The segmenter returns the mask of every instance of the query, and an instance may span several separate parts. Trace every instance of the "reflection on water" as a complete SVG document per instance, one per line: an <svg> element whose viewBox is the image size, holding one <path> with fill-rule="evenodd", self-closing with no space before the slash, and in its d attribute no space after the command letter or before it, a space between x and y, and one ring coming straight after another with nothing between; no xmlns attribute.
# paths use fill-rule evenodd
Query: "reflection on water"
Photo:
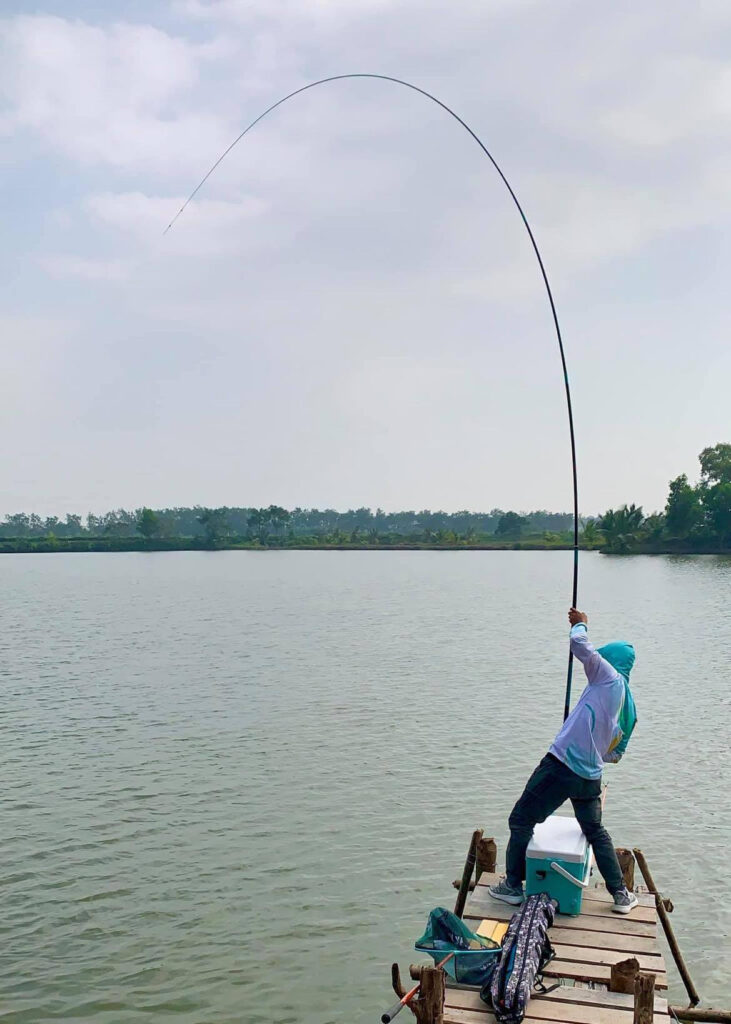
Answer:
<svg viewBox="0 0 731 1024"><path fill-rule="evenodd" d="M370 1022L389 1000L388 966L393 958L406 964L431 906L448 901L474 826L494 831L504 852L507 814L524 781L561 721L566 651L565 621L571 554L561 552L226 552L167 554L4 556L2 795L0 973L1 1021L82 1020L104 1024L164 1018L193 1024ZM581 591L595 639L629 638L639 653L633 680L641 721L625 761L610 773L606 819L617 844L643 846L658 883L675 901L674 925L704 1000L727 1003L731 958L729 687L731 560L716 558L613 558L583 556Z"/></svg>

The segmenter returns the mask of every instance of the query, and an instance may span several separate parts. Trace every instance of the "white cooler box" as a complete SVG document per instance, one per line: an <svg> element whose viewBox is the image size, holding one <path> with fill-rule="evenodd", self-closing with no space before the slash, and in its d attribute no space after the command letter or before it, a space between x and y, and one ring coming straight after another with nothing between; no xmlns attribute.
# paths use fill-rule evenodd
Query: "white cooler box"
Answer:
<svg viewBox="0 0 731 1024"><path fill-rule="evenodd" d="M560 913L575 915L580 914L583 889L587 886L591 868L591 852L588 842L575 818L552 815L536 826L526 854L526 893L530 895L544 892L557 901Z"/></svg>

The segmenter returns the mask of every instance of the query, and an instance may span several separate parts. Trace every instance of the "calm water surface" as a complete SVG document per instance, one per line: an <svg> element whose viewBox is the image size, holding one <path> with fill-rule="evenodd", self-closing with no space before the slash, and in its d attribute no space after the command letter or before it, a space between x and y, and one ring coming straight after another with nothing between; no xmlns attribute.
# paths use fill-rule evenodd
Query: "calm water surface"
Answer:
<svg viewBox="0 0 731 1024"><path fill-rule="evenodd" d="M566 652L565 622L571 555L559 552L225 552L171 554L3 556L0 562L3 598L0 877L0 1021L18 1023L62 1020L106 1024L170 1019L177 1024L356 1024L375 1021L389 1000L388 966L393 958L407 966L430 907L449 901L474 826L494 832L504 853L507 813L561 720ZM638 648L634 687L641 720L625 763L610 771L606 820L617 844L643 846L657 881L675 901L674 924L704 1000L728 1005L731 995L731 757L731 561L713 557L612 559L592 554L583 558L581 589L595 639L627 638Z"/></svg>

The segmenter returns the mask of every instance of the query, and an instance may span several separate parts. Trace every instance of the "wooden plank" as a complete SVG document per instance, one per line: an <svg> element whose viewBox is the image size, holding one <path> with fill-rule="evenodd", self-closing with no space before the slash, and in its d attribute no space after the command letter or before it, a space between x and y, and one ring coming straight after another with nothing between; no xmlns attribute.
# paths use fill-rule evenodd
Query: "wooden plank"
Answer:
<svg viewBox="0 0 731 1024"><path fill-rule="evenodd" d="M628 1014L634 1011L632 1006L612 1007L604 1007L589 1003L552 1001L532 998L527 1008L526 1019L563 1022L567 1024L632 1024ZM482 1014L482 1024L491 1024L493 1015L479 997L477 991L457 990L450 990L446 992L445 1007L471 1011ZM653 1024L667 1024L667 1014L658 1013Z"/></svg>
<svg viewBox="0 0 731 1024"><path fill-rule="evenodd" d="M580 915L576 917L561 915L556 916L556 927L584 930L613 932L626 935L638 935L653 938L657 932L656 920L648 921L635 919L629 915L619 915L611 912L601 916ZM464 916L465 918L481 920L488 917L497 920L510 920L516 908L492 899L481 900L473 897L468 901Z"/></svg>
<svg viewBox="0 0 731 1024"><path fill-rule="evenodd" d="M602 883L592 884L584 891L584 899L588 899L597 900L601 902L612 903L613 897ZM654 908L655 905L654 896L648 893L635 890L635 894L638 900L639 905L645 907Z"/></svg>
<svg viewBox="0 0 731 1024"><path fill-rule="evenodd" d="M483 1011L456 1007L444 1006L443 1024L494 1024L495 1020L494 1014L487 1010ZM631 1019L623 1012L601 1011L609 1016L601 1021L597 1021L597 1024L620 1024ZM534 1017L529 1013L524 1018L525 1024L546 1024L544 1018ZM590 1019L579 1022L563 1018L550 1024L594 1024ZM653 1024L667 1024L668 1017L658 1017Z"/></svg>
<svg viewBox="0 0 731 1024"><path fill-rule="evenodd" d="M595 886L591 885L584 891L583 900L592 900L612 904L613 898L603 885ZM483 873L478 883L478 887L488 887L486 886L497 884L503 876L497 873ZM640 906L654 909L655 905L654 896L648 893L639 893L635 893L639 902Z"/></svg>
<svg viewBox="0 0 731 1024"><path fill-rule="evenodd" d="M484 1011L444 1006L443 1024L492 1024L495 1020L494 1014L489 1011ZM621 1024L625 1022L631 1024L632 1018L623 1011L599 1010L596 1017L589 1017L583 1021L568 1020L562 1018L551 1024ZM545 1024L545 1018L532 1016L530 1012L524 1018L526 1024ZM667 1024L669 1018L667 1014L656 1014L653 1018L653 1024Z"/></svg>
<svg viewBox="0 0 731 1024"><path fill-rule="evenodd" d="M580 917L611 917L616 920L619 916L634 921L657 922L657 913L654 907L638 906L634 908L626 915L617 914L612 908L613 902L589 901L583 901ZM559 914L558 918L566 916Z"/></svg>
<svg viewBox="0 0 731 1024"><path fill-rule="evenodd" d="M534 1003L530 1002L524 1021L528 1024L544 1024L549 1021L553 1024L631 1024L632 1018L626 1011L601 1008L597 1008L583 1016L574 1016L572 1004L555 1004L570 1012L566 1015L553 1018L534 1015ZM452 1006L445 1004L443 1020L445 1024L494 1024L495 1015L485 1007L481 1009ZM654 1014L653 1024L667 1024L669 1018L667 1014Z"/></svg>
<svg viewBox="0 0 731 1024"><path fill-rule="evenodd" d="M566 1015L555 1018L540 1017L534 1013L534 1004L530 1003L525 1019L526 1024L544 1024L549 1021L553 1024L631 1024L632 1018L624 1011L596 1007L594 1011L577 1016L573 1012L574 1008L569 1004L556 1004L570 1012ZM481 1009L444 1005L444 1024L494 1024L495 1015L485 1007ZM653 1018L653 1024L667 1024L669 1019L667 1015L657 1014Z"/></svg>
<svg viewBox="0 0 731 1024"><path fill-rule="evenodd" d="M444 1007L443 1024L494 1024L494 1015L485 1008L484 1012L480 1010L464 1010L460 1007ZM621 1024L625 1022L631 1024L633 1018L623 1011L599 1010L596 1017L589 1017L583 1021L575 1021L571 1018L561 1018L551 1024ZM526 1024L546 1024L546 1017L533 1017L529 1012L524 1018ZM653 1018L653 1024L668 1024L669 1016L665 1014L655 1014Z"/></svg>
<svg viewBox="0 0 731 1024"><path fill-rule="evenodd" d="M555 925L550 929L551 942L605 949L612 949L626 954L649 953L660 953L661 951L655 939L646 936L628 935L621 932L606 932L574 929Z"/></svg>
<svg viewBox="0 0 731 1024"><path fill-rule="evenodd" d="M554 960L546 966L543 973L546 977L570 979L576 981L601 983L608 985L610 977L611 968L606 965L584 964L576 961L564 960Z"/></svg>
<svg viewBox="0 0 731 1024"><path fill-rule="evenodd" d="M484 1014L475 1011L445 1006L443 1016L443 1024L484 1024L488 1021L493 1022L496 1020L492 1013ZM523 1018L527 1021L530 1018Z"/></svg>
<svg viewBox="0 0 731 1024"><path fill-rule="evenodd" d="M630 1013L634 1013L634 998L632 994L612 992L602 988L592 989L577 986L561 985L559 987L543 993L534 992L531 998L531 1006L537 1001L546 1001L576 1003L584 1004L590 1007L604 1007L610 1009L622 1010ZM668 1015L668 1004L666 999L656 994L655 999L655 1014ZM449 979L447 988L453 991L463 991L476 995L476 989L457 985Z"/></svg>
<svg viewBox="0 0 731 1024"><path fill-rule="evenodd" d="M573 960L557 959L547 965L543 972L546 977L566 978L584 982L597 982L609 985L611 969L610 965L604 965L578 962ZM666 974L656 974L656 988L661 989L667 989Z"/></svg>
<svg viewBox="0 0 731 1024"><path fill-rule="evenodd" d="M657 930L657 921L656 916L650 920L637 919L630 915L620 915L610 911L607 904L595 903L596 907L607 906L607 913L572 915L557 914L555 918L555 927L561 927L609 931L628 934L655 935ZM491 918L497 920L510 920L517 908L489 898L485 900L473 895L468 901L464 916L469 917Z"/></svg>
<svg viewBox="0 0 731 1024"><path fill-rule="evenodd" d="M484 1014L474 1011L451 1007L444 1007L443 1024L485 1024L486 1021L495 1022L495 1017L492 1013ZM527 1017L523 1020L530 1021Z"/></svg>
<svg viewBox="0 0 731 1024"><path fill-rule="evenodd" d="M634 996L621 993L616 993L600 989L589 989L561 986L549 993L535 993L532 998L536 1000L548 1000L585 1003L590 1005L634 1011ZM655 1013L667 1014L667 1000L656 995L655 1002Z"/></svg>
<svg viewBox="0 0 731 1024"><path fill-rule="evenodd" d="M554 948L559 959L567 959L585 963L615 964L628 958L623 952L598 948L558 944L554 943ZM633 954L639 963L641 969L658 973L666 973L666 966L662 956L659 952L655 954Z"/></svg>

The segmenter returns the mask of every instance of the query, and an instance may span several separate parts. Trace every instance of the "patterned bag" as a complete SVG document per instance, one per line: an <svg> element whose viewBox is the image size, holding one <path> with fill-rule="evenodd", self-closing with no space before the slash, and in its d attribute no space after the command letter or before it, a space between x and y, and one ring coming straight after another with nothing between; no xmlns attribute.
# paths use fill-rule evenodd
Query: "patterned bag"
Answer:
<svg viewBox="0 0 731 1024"><path fill-rule="evenodd" d="M555 955L548 936L548 930L553 923L557 905L545 893L528 896L519 910L512 917L503 944L502 956L489 984L484 986L480 994L482 1000L493 1008L498 1024L521 1024L533 989L536 984L542 987L541 972Z"/></svg>

